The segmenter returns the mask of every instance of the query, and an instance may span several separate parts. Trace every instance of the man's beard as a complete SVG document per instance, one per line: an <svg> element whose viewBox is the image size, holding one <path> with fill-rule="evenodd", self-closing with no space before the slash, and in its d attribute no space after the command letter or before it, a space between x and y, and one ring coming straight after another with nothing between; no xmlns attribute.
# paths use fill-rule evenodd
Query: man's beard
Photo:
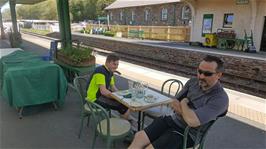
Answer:
<svg viewBox="0 0 266 149"><path fill-rule="evenodd" d="M203 89L207 89L209 85L207 83L205 79L199 79L199 86Z"/></svg>

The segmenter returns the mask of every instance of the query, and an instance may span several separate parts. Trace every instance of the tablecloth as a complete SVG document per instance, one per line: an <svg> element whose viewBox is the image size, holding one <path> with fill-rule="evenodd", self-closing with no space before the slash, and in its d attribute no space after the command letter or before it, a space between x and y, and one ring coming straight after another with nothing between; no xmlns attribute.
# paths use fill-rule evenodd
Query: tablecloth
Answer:
<svg viewBox="0 0 266 149"><path fill-rule="evenodd" d="M16 51L1 58L0 61L0 71L1 89L2 95L8 102L10 106L20 107L45 103L52 102L56 102L59 106L63 105L66 94L67 88L67 82L63 72L61 68L56 64L41 60L39 56L28 52L22 51Z"/></svg>

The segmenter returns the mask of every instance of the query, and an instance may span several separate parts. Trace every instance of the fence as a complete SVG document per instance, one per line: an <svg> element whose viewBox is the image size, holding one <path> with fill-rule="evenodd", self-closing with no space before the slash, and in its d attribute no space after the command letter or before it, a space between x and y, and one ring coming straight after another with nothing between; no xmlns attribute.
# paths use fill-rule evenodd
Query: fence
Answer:
<svg viewBox="0 0 266 149"><path fill-rule="evenodd" d="M86 27L89 28L97 28L102 27L100 28L108 29L115 32L122 32L122 36L127 38L129 37L129 33L130 31L134 31L138 32L140 31L144 31L143 35L142 36L143 39L150 39L161 40L185 42L190 40L190 27L188 26L137 26L117 25L109 25L109 27L106 25L90 24Z"/></svg>

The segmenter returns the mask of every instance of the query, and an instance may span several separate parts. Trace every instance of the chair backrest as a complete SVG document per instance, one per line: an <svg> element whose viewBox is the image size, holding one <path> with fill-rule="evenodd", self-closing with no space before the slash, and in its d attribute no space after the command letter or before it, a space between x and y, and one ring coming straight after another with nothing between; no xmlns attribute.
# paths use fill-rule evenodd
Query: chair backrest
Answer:
<svg viewBox="0 0 266 149"><path fill-rule="evenodd" d="M199 127L197 130L196 139L194 144L193 149L198 145L199 145L198 149L202 149L203 148L205 139L207 135L208 131L215 122L217 120L213 120L208 123L204 125ZM187 138L189 134L190 131L194 129L188 126L185 129L183 139L183 149L187 149Z"/></svg>
<svg viewBox="0 0 266 149"><path fill-rule="evenodd" d="M82 106L83 108L83 106L86 102L85 98L86 98L87 91L86 86L88 78L88 76L79 76L75 78L74 81L74 86L80 98Z"/></svg>
<svg viewBox="0 0 266 149"><path fill-rule="evenodd" d="M227 113L227 109L226 111L219 115L216 119L217 120L213 120L204 125L203 125L198 128L196 138L195 143L193 147L194 149L199 143L199 145L198 149L203 149L204 147L204 143L209 130L218 119L225 116ZM187 126L184 132L183 147L183 149L186 149L187 137L189 135L189 131L193 130L190 128L192 127Z"/></svg>
<svg viewBox="0 0 266 149"><path fill-rule="evenodd" d="M90 109L91 112L92 110L93 125L95 129L98 129L99 133L102 135L106 136L108 139L110 136L110 124L109 115L105 109L101 106L98 104L94 102L90 102L88 101L87 103ZM103 120L106 120L106 123L99 123ZM108 130L105 130L106 129Z"/></svg>
<svg viewBox="0 0 266 149"><path fill-rule="evenodd" d="M183 86L183 83L180 81L176 79L169 79L165 81L162 85L161 89L161 93L167 96L174 97L176 97L178 93L182 90Z"/></svg>

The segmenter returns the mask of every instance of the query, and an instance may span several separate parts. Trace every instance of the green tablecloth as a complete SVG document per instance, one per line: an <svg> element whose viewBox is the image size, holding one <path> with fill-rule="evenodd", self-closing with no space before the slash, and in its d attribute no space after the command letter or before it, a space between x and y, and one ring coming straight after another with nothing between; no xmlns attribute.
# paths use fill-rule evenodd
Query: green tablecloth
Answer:
<svg viewBox="0 0 266 149"><path fill-rule="evenodd" d="M45 103L52 102L56 102L61 106L64 102L65 97L67 89L67 82L63 72L61 68L56 64L55 64L41 60L39 56L32 54L28 52L20 51L16 51L1 58L0 61L0 73L2 96L9 102L10 106L20 107Z"/></svg>

